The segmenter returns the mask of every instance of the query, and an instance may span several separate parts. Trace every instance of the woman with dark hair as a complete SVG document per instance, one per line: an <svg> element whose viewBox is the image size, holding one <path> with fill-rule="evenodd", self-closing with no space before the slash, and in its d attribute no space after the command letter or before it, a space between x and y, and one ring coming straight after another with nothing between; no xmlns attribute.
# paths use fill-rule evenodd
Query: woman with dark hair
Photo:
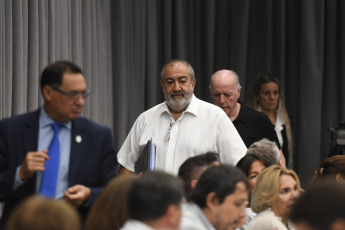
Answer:
<svg viewBox="0 0 345 230"><path fill-rule="evenodd" d="M269 166L261 155L257 154L247 154L238 162L236 166L242 170L244 172L248 179L249 188L249 192L251 193L255 185L257 177L260 174L262 170Z"/></svg>
<svg viewBox="0 0 345 230"><path fill-rule="evenodd" d="M274 148L271 149L267 148L272 146L267 139L263 139L263 140L253 143L247 151L247 154L238 162L236 166L242 170L248 178L249 190L249 197L250 197L256 183L258 177L261 172L266 168L274 164L278 164L279 150L273 141ZM243 219L242 226L236 229L240 230L245 229L246 225L256 216L256 213L252 211L251 207L247 207L246 210L246 219ZM250 199L249 201L249 206L250 206Z"/></svg>
<svg viewBox="0 0 345 230"><path fill-rule="evenodd" d="M286 160L287 166L292 169L293 159L293 139L291 126L291 122L286 109L283 94L282 94L278 79L269 74L265 74L260 76L254 86L252 99L251 104L252 107L266 114L269 118L274 126L284 155Z"/></svg>
<svg viewBox="0 0 345 230"><path fill-rule="evenodd" d="M335 155L335 156L325 159L321 164L319 168L315 170L315 175L313 180L312 183L318 182L322 180L329 179L339 182L344 182L345 180L345 155Z"/></svg>
<svg viewBox="0 0 345 230"><path fill-rule="evenodd" d="M254 143L248 148L245 156L238 162L236 166L240 168L244 172L248 179L250 194L253 189L256 182L256 178L263 169L275 164L281 165L280 160L280 152L278 148L274 142L268 140L264 138Z"/></svg>

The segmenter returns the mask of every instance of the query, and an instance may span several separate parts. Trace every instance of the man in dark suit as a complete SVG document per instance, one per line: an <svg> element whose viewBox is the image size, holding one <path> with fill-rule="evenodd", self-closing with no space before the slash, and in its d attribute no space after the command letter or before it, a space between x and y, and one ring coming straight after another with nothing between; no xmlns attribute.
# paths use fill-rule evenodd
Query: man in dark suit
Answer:
<svg viewBox="0 0 345 230"><path fill-rule="evenodd" d="M85 217L92 203L96 198L110 179L116 175L116 157L111 130L86 119L80 117L84 104L84 99L89 95L81 69L73 63L65 61L59 61L46 67L41 76L41 88L44 99L44 106L36 111L6 119L0 120L0 202L6 202L0 224L0 229L3 225L14 207L27 196L37 193L42 194L43 179L50 167L48 163L52 157L48 149L55 133L58 132L59 148L59 160L57 177L53 194L50 198L63 200L75 206L83 217ZM56 132L52 127L52 123L57 123L61 126Z"/></svg>

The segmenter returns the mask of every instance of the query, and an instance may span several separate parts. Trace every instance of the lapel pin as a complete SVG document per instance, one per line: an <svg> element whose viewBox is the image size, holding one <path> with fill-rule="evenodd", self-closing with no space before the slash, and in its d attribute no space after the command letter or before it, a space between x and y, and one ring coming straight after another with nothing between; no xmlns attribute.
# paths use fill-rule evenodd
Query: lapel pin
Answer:
<svg viewBox="0 0 345 230"><path fill-rule="evenodd" d="M79 135L76 136L76 141L77 143L81 143L82 141L82 137Z"/></svg>

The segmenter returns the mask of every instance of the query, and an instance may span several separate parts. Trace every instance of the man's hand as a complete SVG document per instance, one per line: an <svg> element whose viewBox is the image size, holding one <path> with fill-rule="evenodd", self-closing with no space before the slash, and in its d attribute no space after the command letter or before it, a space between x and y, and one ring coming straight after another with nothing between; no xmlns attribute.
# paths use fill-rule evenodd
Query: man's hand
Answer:
<svg viewBox="0 0 345 230"><path fill-rule="evenodd" d="M24 161L20 167L19 174L19 176L21 180L25 180L31 177L35 172L40 171L44 171L45 169L45 164L46 160L49 160L48 151L46 148L45 150L44 150L40 152L28 152Z"/></svg>
<svg viewBox="0 0 345 230"><path fill-rule="evenodd" d="M64 201L71 204L75 207L77 208L89 199L91 195L91 189L83 185L75 185L71 187L67 189L68 190L64 192Z"/></svg>

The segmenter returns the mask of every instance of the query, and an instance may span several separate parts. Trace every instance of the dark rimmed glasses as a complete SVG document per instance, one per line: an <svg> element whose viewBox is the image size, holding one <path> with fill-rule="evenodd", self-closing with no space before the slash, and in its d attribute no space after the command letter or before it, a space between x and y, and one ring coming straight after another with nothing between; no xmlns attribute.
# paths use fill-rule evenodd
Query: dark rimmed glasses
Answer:
<svg viewBox="0 0 345 230"><path fill-rule="evenodd" d="M87 90L84 92L78 92L74 91L72 92L68 92L57 87L52 85L49 86L53 89L53 90L65 95L70 96L68 97L71 97L69 98L75 100L80 98L78 97L82 97L84 99L88 97L91 93L89 90Z"/></svg>

